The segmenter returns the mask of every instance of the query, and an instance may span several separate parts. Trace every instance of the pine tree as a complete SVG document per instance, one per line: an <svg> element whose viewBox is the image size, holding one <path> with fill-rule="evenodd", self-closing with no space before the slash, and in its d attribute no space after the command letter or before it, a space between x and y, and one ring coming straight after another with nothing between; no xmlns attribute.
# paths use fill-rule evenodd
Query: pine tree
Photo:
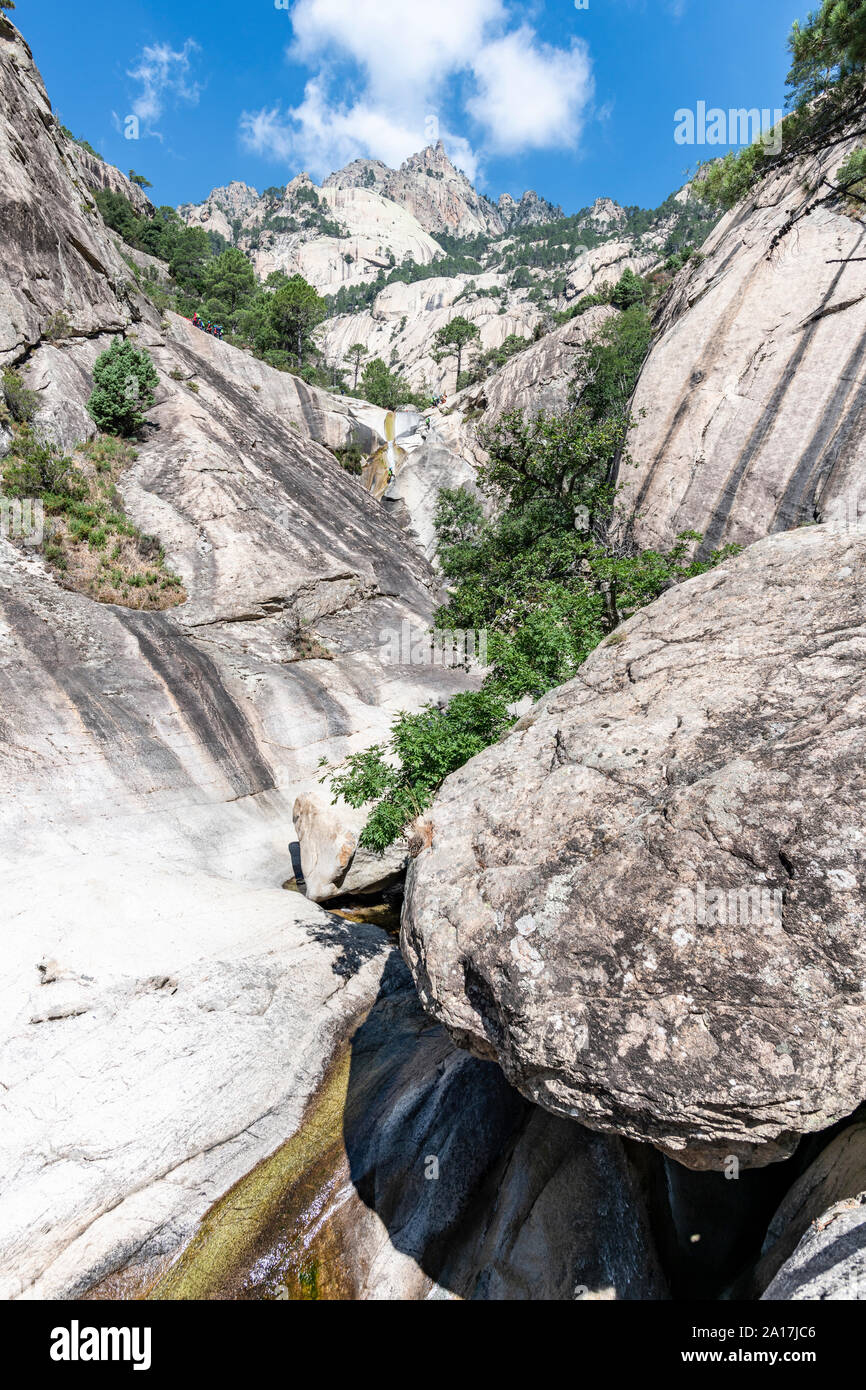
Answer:
<svg viewBox="0 0 866 1390"><path fill-rule="evenodd" d="M357 390L359 371L361 360L368 355L368 350L362 343L354 343L348 350L346 357L346 361L354 367L353 391Z"/></svg>
<svg viewBox="0 0 866 1390"><path fill-rule="evenodd" d="M247 307L256 292L257 284L253 267L244 254L237 248L229 247L207 264L203 276L203 295L207 316L213 321L235 328L239 313Z"/></svg>
<svg viewBox="0 0 866 1390"><path fill-rule="evenodd" d="M273 294L269 308L269 319L278 347L287 351L296 350L298 370L301 369L305 347L308 343L313 330L324 318L327 305L313 287L301 275L293 275Z"/></svg>
<svg viewBox="0 0 866 1390"><path fill-rule="evenodd" d="M144 349L138 349L130 342L117 338L108 350L97 358L93 371L95 388L88 402L88 411L99 428L107 432L127 436L135 433L144 422L144 413L153 403L159 377L149 355Z"/></svg>
<svg viewBox="0 0 866 1390"><path fill-rule="evenodd" d="M809 15L804 23L795 22L789 41L793 63L788 78L791 105L804 106L836 82L866 70L866 0L824 0L821 9Z"/></svg>
<svg viewBox="0 0 866 1390"><path fill-rule="evenodd" d="M438 362L451 356L456 356L457 376L457 390L459 387L462 365L462 355L465 348L471 341L480 339L480 332L477 326L459 314L435 334L433 359Z"/></svg>

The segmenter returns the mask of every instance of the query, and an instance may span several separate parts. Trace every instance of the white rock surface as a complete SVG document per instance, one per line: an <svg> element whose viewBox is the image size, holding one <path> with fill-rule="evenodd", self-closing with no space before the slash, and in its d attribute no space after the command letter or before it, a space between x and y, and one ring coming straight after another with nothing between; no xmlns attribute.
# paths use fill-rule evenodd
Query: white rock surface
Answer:
<svg viewBox="0 0 866 1390"><path fill-rule="evenodd" d="M642 545L666 544L688 528L703 533L708 549L730 541L748 545L766 534L837 515L866 516L866 432L864 426L863 360L866 335L866 263L861 263L866 241L862 207L856 215L837 202L804 216L775 248L772 241L788 219L807 208L824 177L831 177L862 136L852 137L820 156L791 166L760 184L754 195L728 213L705 243L703 263L691 263L678 277L657 321L658 339L643 369L632 408L638 422L629 442L636 467L623 472L622 513Z"/></svg>
<svg viewBox="0 0 866 1390"><path fill-rule="evenodd" d="M378 891L394 882L406 866L407 850L405 841L398 841L380 857L358 846L358 839L367 817L366 811L353 809L340 800L336 806L324 795L311 792L297 798L293 808L293 821L300 848L306 895L318 903L339 896Z"/></svg>

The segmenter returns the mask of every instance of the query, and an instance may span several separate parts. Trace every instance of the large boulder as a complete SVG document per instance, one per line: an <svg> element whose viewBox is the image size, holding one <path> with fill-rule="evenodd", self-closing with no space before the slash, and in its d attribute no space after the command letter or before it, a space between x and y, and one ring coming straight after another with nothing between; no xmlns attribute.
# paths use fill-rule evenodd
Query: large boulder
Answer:
<svg viewBox="0 0 866 1390"><path fill-rule="evenodd" d="M463 1045L498 1062L527 1097L593 1128L651 1142L690 1167L719 1168L731 1159L759 1166L791 1154L800 1136L828 1127L857 1108L866 1086L866 940L862 886L866 821L862 790L866 632L866 534L824 527L805 529L768 539L721 567L668 592L603 643L572 682L544 697L505 738L445 781L409 871L401 942L426 1007Z"/></svg>
<svg viewBox="0 0 866 1390"><path fill-rule="evenodd" d="M784 1264L788 1267L778 1286L792 1289L799 1284L804 1262L799 1259L789 1263L803 1240L807 1248L817 1247L820 1233L833 1224L830 1214L854 1211L866 1207L866 1123L861 1122L847 1127L823 1149L792 1186L770 1222L762 1248L762 1256L752 1277L752 1287L762 1294L774 1280ZM863 1285L859 1297L866 1297L866 1243L863 1244ZM783 1297L803 1296L788 1291ZM860 1213L866 1223L866 1210Z"/></svg>
<svg viewBox="0 0 866 1390"><path fill-rule="evenodd" d="M703 256L682 270L656 321L657 339L641 374L632 409L637 423L629 441L630 461L621 471L623 524L630 523L640 545L668 544L679 531L690 529L703 533L708 549L729 541L747 544L768 534L840 514L866 513L866 443L863 363L866 334L866 232L862 205L856 213L842 199L816 206L850 150L863 141L857 131L809 160L786 162L720 222L702 249Z"/></svg>
<svg viewBox="0 0 866 1390"><path fill-rule="evenodd" d="M762 1296L762 1301L866 1301L866 1191L856 1197L837 1203L812 1224L794 1253L781 1269Z"/></svg>
<svg viewBox="0 0 866 1390"><path fill-rule="evenodd" d="M358 845L360 834L368 815L368 810L351 808L343 802L333 805L324 797L311 792L296 798L293 809L293 822L299 845L306 895L314 901L322 902L339 896L380 892L394 884L404 871L407 857L406 841L398 841L380 856Z"/></svg>

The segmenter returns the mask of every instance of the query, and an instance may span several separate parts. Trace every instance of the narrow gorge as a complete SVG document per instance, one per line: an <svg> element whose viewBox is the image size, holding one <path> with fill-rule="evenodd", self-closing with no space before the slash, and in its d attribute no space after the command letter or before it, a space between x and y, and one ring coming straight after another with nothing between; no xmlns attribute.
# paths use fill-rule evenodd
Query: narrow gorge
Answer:
<svg viewBox="0 0 866 1390"><path fill-rule="evenodd" d="M651 213L600 197L576 216L537 193L484 197L435 140L397 166L361 157L317 183L305 172L265 194L238 181L170 210L65 130L22 33L0 7L0 845L3 954L0 1059L0 1297L10 1301L366 1300L818 1302L866 1299L866 155L862 63L835 109L744 182L706 167ZM135 421L128 429L98 423L97 390ZM37 542L14 522L33 495L45 520ZM131 362L140 385L113 393L113 366Z"/></svg>

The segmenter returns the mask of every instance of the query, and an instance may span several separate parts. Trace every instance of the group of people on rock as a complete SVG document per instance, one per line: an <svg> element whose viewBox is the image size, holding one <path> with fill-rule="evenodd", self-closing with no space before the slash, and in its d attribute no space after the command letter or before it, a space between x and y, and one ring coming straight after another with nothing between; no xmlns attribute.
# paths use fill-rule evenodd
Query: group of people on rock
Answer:
<svg viewBox="0 0 866 1390"><path fill-rule="evenodd" d="M219 339L223 338L223 329L222 325L216 325L203 319L196 311L192 319L193 325L202 330L211 334Z"/></svg>
<svg viewBox="0 0 866 1390"><path fill-rule="evenodd" d="M435 408L445 404L447 397L446 393L444 391L440 394L432 396L431 404L431 408Z"/></svg>

